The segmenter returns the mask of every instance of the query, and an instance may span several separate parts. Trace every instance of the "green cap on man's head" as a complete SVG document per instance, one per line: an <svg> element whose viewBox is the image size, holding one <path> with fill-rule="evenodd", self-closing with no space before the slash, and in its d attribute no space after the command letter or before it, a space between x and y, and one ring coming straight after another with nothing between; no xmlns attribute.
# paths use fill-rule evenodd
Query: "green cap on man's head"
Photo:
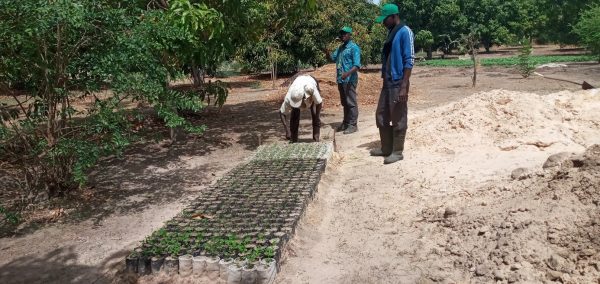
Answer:
<svg viewBox="0 0 600 284"><path fill-rule="evenodd" d="M399 10L397 5L395 4L385 4L381 9L381 15L375 19L377 23L382 23L387 17L392 15L399 14Z"/></svg>
<svg viewBox="0 0 600 284"><path fill-rule="evenodd" d="M352 28L348 26L345 26L339 30L345 33L351 33L353 32Z"/></svg>

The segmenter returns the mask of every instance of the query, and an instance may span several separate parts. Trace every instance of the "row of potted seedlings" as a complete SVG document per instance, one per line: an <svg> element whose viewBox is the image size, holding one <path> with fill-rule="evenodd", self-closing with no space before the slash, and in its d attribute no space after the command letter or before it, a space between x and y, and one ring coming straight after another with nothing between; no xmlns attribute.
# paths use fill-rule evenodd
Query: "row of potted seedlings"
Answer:
<svg viewBox="0 0 600 284"><path fill-rule="evenodd" d="M174 233L161 229L145 240L142 245L134 250L126 259L127 270L142 275L166 273L167 275L194 276L205 276L212 280L222 279L229 283L271 283L276 273L276 260L279 256L280 246L284 244L286 233L281 233L278 237L267 239L263 234L253 238L248 237L242 238L231 235L224 237L206 237L190 231L183 233Z"/></svg>
<svg viewBox="0 0 600 284"><path fill-rule="evenodd" d="M212 280L220 279L230 283L271 283L276 273L276 265L282 247L293 233L296 225L304 211L305 206L312 197L325 166L325 160L319 160L323 149L314 146L308 147L303 146L302 151L296 152L289 149L268 149L257 155L267 159L254 160L232 171L189 207L149 237L126 258L127 270L141 275L161 273L199 276L205 276ZM295 159L292 163L288 159Z"/></svg>
<svg viewBox="0 0 600 284"><path fill-rule="evenodd" d="M277 159L289 159L293 158L300 159L322 159L326 154L332 150L330 144L320 143L298 143L300 144L282 145L270 145L259 148L255 156L255 159L266 159L270 160Z"/></svg>

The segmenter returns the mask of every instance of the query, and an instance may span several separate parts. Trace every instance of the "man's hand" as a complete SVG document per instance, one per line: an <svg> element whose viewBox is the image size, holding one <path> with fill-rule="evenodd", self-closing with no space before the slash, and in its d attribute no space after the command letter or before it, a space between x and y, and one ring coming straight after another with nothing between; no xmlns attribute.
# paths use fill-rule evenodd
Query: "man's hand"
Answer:
<svg viewBox="0 0 600 284"><path fill-rule="evenodd" d="M404 74L400 88L398 101L403 103L408 101L408 96L410 84L410 78L412 73L412 69L406 68L402 70Z"/></svg>
<svg viewBox="0 0 600 284"><path fill-rule="evenodd" d="M406 92L401 91L400 95L399 96L399 102L400 102L404 103L408 101L408 93Z"/></svg>
<svg viewBox="0 0 600 284"><path fill-rule="evenodd" d="M343 73L341 77L343 79L341 80L346 80L348 78L354 73L358 72L359 68L360 67L355 66L353 67L347 72Z"/></svg>
<svg viewBox="0 0 600 284"><path fill-rule="evenodd" d="M403 103L408 101L409 85L410 85L409 81L403 81L400 88L399 93L398 101Z"/></svg>
<svg viewBox="0 0 600 284"><path fill-rule="evenodd" d="M324 53L326 59L330 61L333 61L332 55L330 50L329 49L325 47L326 48L322 48L322 52Z"/></svg>
<svg viewBox="0 0 600 284"><path fill-rule="evenodd" d="M280 113L280 118L285 130L286 134L286 140L291 140L291 132L289 127L286 122L287 118L285 114L281 112Z"/></svg>

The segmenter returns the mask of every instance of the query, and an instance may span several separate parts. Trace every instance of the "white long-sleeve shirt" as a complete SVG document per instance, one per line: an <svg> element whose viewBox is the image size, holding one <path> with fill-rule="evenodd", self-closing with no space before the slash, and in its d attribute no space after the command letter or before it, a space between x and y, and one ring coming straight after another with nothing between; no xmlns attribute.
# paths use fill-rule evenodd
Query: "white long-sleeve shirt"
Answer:
<svg viewBox="0 0 600 284"><path fill-rule="evenodd" d="M304 75L297 77L289 88L282 105L280 109L280 113L284 113L292 108L299 108L297 107L307 108L311 106L314 101L317 104L321 104L323 100L318 89L316 80L312 77L307 75ZM312 90L312 94L306 91L306 89Z"/></svg>

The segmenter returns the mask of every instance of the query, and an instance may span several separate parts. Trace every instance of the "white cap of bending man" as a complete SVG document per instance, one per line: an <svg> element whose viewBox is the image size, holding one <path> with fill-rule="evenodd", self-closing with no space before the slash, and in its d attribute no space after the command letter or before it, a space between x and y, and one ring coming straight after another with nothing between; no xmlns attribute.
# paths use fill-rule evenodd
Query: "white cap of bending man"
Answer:
<svg viewBox="0 0 600 284"><path fill-rule="evenodd" d="M291 94L289 103L292 108L299 108L301 107L304 100L309 98L313 96L314 92L314 87L310 85L304 85L304 92L302 92L296 91Z"/></svg>

